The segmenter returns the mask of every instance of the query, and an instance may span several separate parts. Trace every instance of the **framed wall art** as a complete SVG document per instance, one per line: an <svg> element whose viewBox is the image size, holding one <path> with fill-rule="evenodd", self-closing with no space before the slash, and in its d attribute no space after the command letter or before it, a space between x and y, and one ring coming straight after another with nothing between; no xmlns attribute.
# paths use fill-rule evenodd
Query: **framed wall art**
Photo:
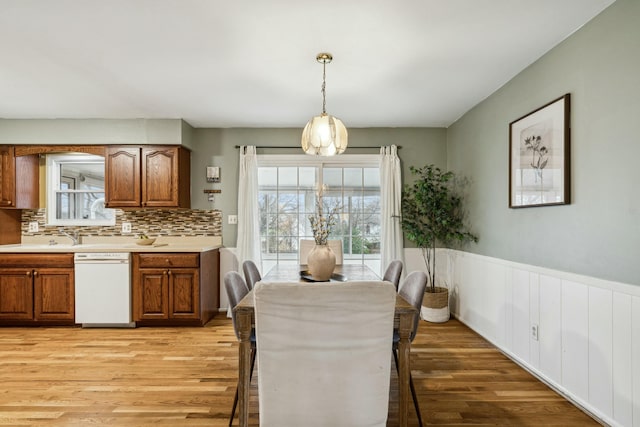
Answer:
<svg viewBox="0 0 640 427"><path fill-rule="evenodd" d="M570 93L565 95L510 123L509 128L509 208L515 208L570 204Z"/></svg>

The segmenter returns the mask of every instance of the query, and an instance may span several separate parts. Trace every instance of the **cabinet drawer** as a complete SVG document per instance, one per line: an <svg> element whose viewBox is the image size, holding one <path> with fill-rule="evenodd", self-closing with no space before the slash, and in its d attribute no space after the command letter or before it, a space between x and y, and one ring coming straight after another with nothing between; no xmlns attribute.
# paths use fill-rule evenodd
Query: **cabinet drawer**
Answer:
<svg viewBox="0 0 640 427"><path fill-rule="evenodd" d="M199 253L141 253L137 254L139 261L138 268L150 268L173 267L199 267Z"/></svg>
<svg viewBox="0 0 640 427"><path fill-rule="evenodd" d="M59 254L44 253L40 254L27 254L10 253L0 255L0 267L25 267L29 268L48 267L74 267L74 258L73 253Z"/></svg>

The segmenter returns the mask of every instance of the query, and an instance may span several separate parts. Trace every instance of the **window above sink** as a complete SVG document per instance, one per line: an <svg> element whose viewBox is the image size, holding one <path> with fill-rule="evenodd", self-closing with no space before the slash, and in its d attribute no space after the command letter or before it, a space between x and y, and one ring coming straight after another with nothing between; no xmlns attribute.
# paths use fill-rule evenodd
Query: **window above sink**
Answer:
<svg viewBox="0 0 640 427"><path fill-rule="evenodd" d="M47 188L47 199L46 203L47 225L74 226L109 225L115 225L115 210L105 208L105 166L104 157L82 153L66 153L62 154L46 154Z"/></svg>

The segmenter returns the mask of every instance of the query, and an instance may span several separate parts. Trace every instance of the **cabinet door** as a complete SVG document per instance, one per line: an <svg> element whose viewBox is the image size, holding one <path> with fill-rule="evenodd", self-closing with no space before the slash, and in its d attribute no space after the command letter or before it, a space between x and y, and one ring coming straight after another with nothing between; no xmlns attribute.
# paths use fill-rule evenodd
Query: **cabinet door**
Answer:
<svg viewBox="0 0 640 427"><path fill-rule="evenodd" d="M0 146L0 207L15 207L15 166L14 147L8 146Z"/></svg>
<svg viewBox="0 0 640 427"><path fill-rule="evenodd" d="M170 318L175 319L200 319L200 308L199 269L169 269L170 287Z"/></svg>
<svg viewBox="0 0 640 427"><path fill-rule="evenodd" d="M41 268L34 271L34 318L36 321L51 320L68 320L73 323L75 317L75 308L74 275L73 269L67 268Z"/></svg>
<svg viewBox="0 0 640 427"><path fill-rule="evenodd" d="M177 148L142 147L142 206L149 207L178 207L179 161Z"/></svg>
<svg viewBox="0 0 640 427"><path fill-rule="evenodd" d="M147 320L163 320L169 318L169 291L168 270L164 269L145 268L138 270L134 278L134 321Z"/></svg>
<svg viewBox="0 0 640 427"><path fill-rule="evenodd" d="M33 281L31 269L0 269L0 320L4 319L9 320L33 320Z"/></svg>
<svg viewBox="0 0 640 427"><path fill-rule="evenodd" d="M141 207L140 169L140 148L136 147L127 147L107 146L105 152L105 192L106 206L110 208L117 207Z"/></svg>

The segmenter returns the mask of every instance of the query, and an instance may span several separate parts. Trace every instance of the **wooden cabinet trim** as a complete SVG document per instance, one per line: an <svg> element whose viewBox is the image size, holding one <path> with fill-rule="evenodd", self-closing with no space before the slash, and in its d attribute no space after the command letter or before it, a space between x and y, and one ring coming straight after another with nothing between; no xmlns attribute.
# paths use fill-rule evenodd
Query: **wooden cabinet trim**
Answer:
<svg viewBox="0 0 640 427"><path fill-rule="evenodd" d="M92 154L102 156L104 157L105 153L105 145L17 145L15 148L15 156L21 156L36 155L40 154L57 153L74 152Z"/></svg>

